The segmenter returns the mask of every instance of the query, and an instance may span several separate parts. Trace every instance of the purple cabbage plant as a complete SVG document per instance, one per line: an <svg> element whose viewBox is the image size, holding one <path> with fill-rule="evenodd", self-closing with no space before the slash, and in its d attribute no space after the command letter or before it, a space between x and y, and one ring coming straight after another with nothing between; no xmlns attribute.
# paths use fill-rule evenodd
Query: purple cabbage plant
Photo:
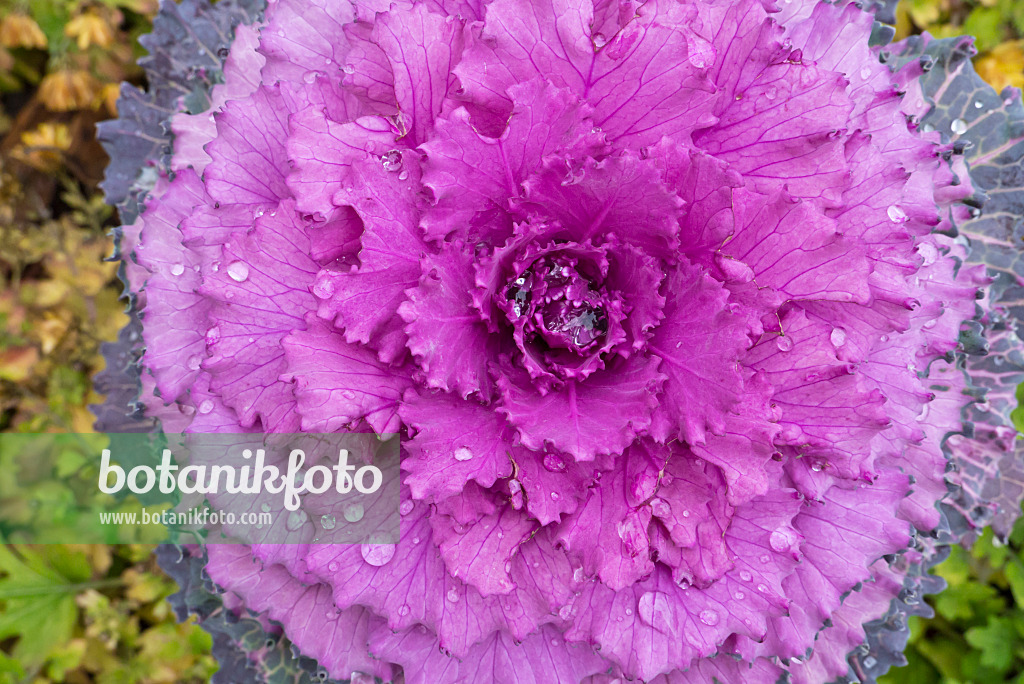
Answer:
<svg viewBox="0 0 1024 684"><path fill-rule="evenodd" d="M106 382L143 415L169 432L329 432L352 429L403 433L402 540L387 552L358 546L209 546L204 553L164 551L164 561L185 587L179 606L215 623L236 681L575 682L815 682L872 677L881 656L897 661L904 613L916 610L941 546L991 516L971 514L998 475L992 444L1015 459L1006 393L1016 375L965 358L986 351L985 330L1017 373L1013 316L999 302L1019 282L1012 267L978 306L991 277L970 262L965 239L1008 229L978 214L981 191L1014 189L1015 92L968 115L956 113L965 56L939 40L888 45L872 14L853 5L794 0L397 1L275 0L264 11L246 4L167 6L161 16L180 39L159 43L167 93L129 92L145 125L116 124L104 132L118 164L106 190L128 209L120 244L137 319L121 341L122 368L142 362L137 380ZM1000 396L998 411L971 409L981 385ZM999 110L995 134L974 119ZM1000 159L1010 174L977 174ZM999 415L979 440L981 413ZM142 157L159 173L132 175Z"/></svg>

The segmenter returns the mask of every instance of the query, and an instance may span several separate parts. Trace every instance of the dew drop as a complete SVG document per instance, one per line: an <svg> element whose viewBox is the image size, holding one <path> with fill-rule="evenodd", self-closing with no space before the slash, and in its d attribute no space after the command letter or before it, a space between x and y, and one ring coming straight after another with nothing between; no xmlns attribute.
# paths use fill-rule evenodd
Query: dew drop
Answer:
<svg viewBox="0 0 1024 684"><path fill-rule="evenodd" d="M776 339L776 344L779 350L786 352L790 351L793 347L793 343L792 339L787 336L783 334Z"/></svg>
<svg viewBox="0 0 1024 684"><path fill-rule="evenodd" d="M766 90L765 95L769 100L773 100L777 97L778 91L777 87L773 85Z"/></svg>
<svg viewBox="0 0 1024 684"><path fill-rule="evenodd" d="M215 344L220 340L221 332L218 326L212 326L207 332L205 337L207 345L211 346Z"/></svg>
<svg viewBox="0 0 1024 684"><path fill-rule="evenodd" d="M556 492L552 491L550 494L550 498L554 501L557 501L560 497L560 495Z"/></svg>
<svg viewBox="0 0 1024 684"><path fill-rule="evenodd" d="M925 133L935 132L935 128L932 124L928 123L927 123L922 126L922 131Z"/></svg>
<svg viewBox="0 0 1024 684"><path fill-rule="evenodd" d="M653 514L661 518L666 518L670 516L671 512L670 506L663 499L655 497L650 503L651 509Z"/></svg>
<svg viewBox="0 0 1024 684"><path fill-rule="evenodd" d="M405 516L412 512L414 505L413 501L409 500L405 500L400 504L399 511L401 515Z"/></svg>
<svg viewBox="0 0 1024 684"><path fill-rule="evenodd" d="M290 512L286 520L286 528L291 531L295 531L302 527L302 525L308 520L308 515L302 510L301 509Z"/></svg>
<svg viewBox="0 0 1024 684"><path fill-rule="evenodd" d="M359 522L364 516L364 507L358 503L354 503L346 506L343 513L345 520L351 523Z"/></svg>
<svg viewBox="0 0 1024 684"><path fill-rule="evenodd" d="M408 171L403 170L399 175L398 177L400 181L404 181L408 179L409 175Z"/></svg>
<svg viewBox="0 0 1024 684"><path fill-rule="evenodd" d="M333 561L328 564L328 570L332 573L333 573L337 572L339 568L339 564L337 562Z"/></svg>
<svg viewBox="0 0 1024 684"><path fill-rule="evenodd" d="M227 269L228 274L235 282L243 282L249 277L249 268L245 263L238 261L230 263Z"/></svg>
<svg viewBox="0 0 1024 684"><path fill-rule="evenodd" d="M773 531L769 538L769 543L772 549L780 553L787 552L791 550L796 541L796 537L794 533L790 528L783 526Z"/></svg>
<svg viewBox="0 0 1024 684"><path fill-rule="evenodd" d="M207 414L213 411L214 407L213 401L209 399L205 399L199 404L198 409L199 414Z"/></svg>
<svg viewBox="0 0 1024 684"><path fill-rule="evenodd" d="M177 263L171 266L170 271L171 275L175 276L179 276L183 274L185 269L183 265L179 263Z"/></svg>
<svg viewBox="0 0 1024 684"><path fill-rule="evenodd" d="M410 612L410 607L406 604L404 604L399 607L397 611L400 616L407 616Z"/></svg>
<svg viewBox="0 0 1024 684"><path fill-rule="evenodd" d="M350 65L346 64L347 65L342 66L341 70L345 73L348 74L353 74L355 70L353 69L355 68Z"/></svg>
<svg viewBox="0 0 1024 684"><path fill-rule="evenodd" d="M271 508L269 504L265 502L261 504L261 511L264 512L270 512Z"/></svg>
<svg viewBox="0 0 1024 684"><path fill-rule="evenodd" d="M903 209L897 205L890 205L887 210L887 214L890 220L895 223L901 223L907 221L907 215Z"/></svg>
<svg viewBox="0 0 1024 684"><path fill-rule="evenodd" d="M323 529L327 530L331 530L335 528L336 524L336 517L332 514L324 514L321 518L320 522Z"/></svg>
<svg viewBox="0 0 1024 684"><path fill-rule="evenodd" d="M979 109L983 108L984 104L980 101L975 101L973 106L977 109Z"/></svg>
<svg viewBox="0 0 1024 684"><path fill-rule="evenodd" d="M198 370L201 364L201 360L199 356L193 356L188 359L187 365L190 370Z"/></svg>
<svg viewBox="0 0 1024 684"><path fill-rule="evenodd" d="M877 663L877 660L871 656L867 656L863 661L865 668L870 669L874 667Z"/></svg>
<svg viewBox="0 0 1024 684"><path fill-rule="evenodd" d="M543 457L543 465L548 471L555 472L561 472L566 469L566 465L562 458L556 454L548 453Z"/></svg>
<svg viewBox="0 0 1024 684"><path fill-rule="evenodd" d="M638 602L637 611L642 622L656 629L669 630L675 623L670 602L667 595L661 592L653 591L648 591L641 596Z"/></svg>
<svg viewBox="0 0 1024 684"><path fill-rule="evenodd" d="M370 565L377 567L381 567L388 563L395 555L395 545L391 544L363 544L360 549L363 560Z"/></svg>
<svg viewBox="0 0 1024 684"><path fill-rule="evenodd" d="M719 621L719 617L718 613L712 610L703 610L699 615L700 620L706 625L711 626L717 625Z"/></svg>
<svg viewBox="0 0 1024 684"><path fill-rule="evenodd" d="M459 593L457 589L453 587L447 592L446 596L447 600L454 603L458 601L460 597Z"/></svg>
<svg viewBox="0 0 1024 684"><path fill-rule="evenodd" d="M460 447L454 452L454 456L455 460L462 462L468 461L473 457L473 453L469 449L465 447Z"/></svg>
<svg viewBox="0 0 1024 684"><path fill-rule="evenodd" d="M967 125L963 119L959 119L959 118L952 121L950 125L950 128L953 134L960 135L967 131Z"/></svg>
<svg viewBox="0 0 1024 684"><path fill-rule="evenodd" d="M923 243L918 246L917 252L922 258L922 264L926 266L935 262L938 257L938 251L934 245L927 243Z"/></svg>
<svg viewBox="0 0 1024 684"><path fill-rule="evenodd" d="M595 33L592 38L595 47L600 48L607 44L607 38L603 34L599 33Z"/></svg>
<svg viewBox="0 0 1024 684"><path fill-rule="evenodd" d="M866 66L861 69L860 74L861 78L867 80L871 75L871 67Z"/></svg>
<svg viewBox="0 0 1024 684"><path fill-rule="evenodd" d="M390 172L398 171L402 166L403 163L401 151L397 150L391 150L381 156L381 162L384 169Z"/></svg>
<svg viewBox="0 0 1024 684"><path fill-rule="evenodd" d="M760 558L760 560L762 564L766 564L770 562L771 558L768 554L763 554Z"/></svg>
<svg viewBox="0 0 1024 684"><path fill-rule="evenodd" d="M320 299L328 299L334 295L336 285L334 281L330 276L326 274L317 278L312 289L313 294Z"/></svg>
<svg viewBox="0 0 1024 684"><path fill-rule="evenodd" d="M418 545L420 542L420 538L418 537L413 537L411 541L413 545Z"/></svg>
<svg viewBox="0 0 1024 684"><path fill-rule="evenodd" d="M768 586L762 583L757 586L757 590L762 593L768 593Z"/></svg>
<svg viewBox="0 0 1024 684"><path fill-rule="evenodd" d="M837 348L843 346L846 340L847 336L845 331L839 328L832 329L830 336L830 340L833 346Z"/></svg>
<svg viewBox="0 0 1024 684"><path fill-rule="evenodd" d="M742 581L747 582L751 581L753 575L749 571L745 570L741 570L739 574Z"/></svg>
<svg viewBox="0 0 1024 684"><path fill-rule="evenodd" d="M585 575L582 567L578 567L574 569L573 578L574 582L578 583L582 583L585 579Z"/></svg>
<svg viewBox="0 0 1024 684"><path fill-rule="evenodd" d="M742 600L745 598L745 594L741 591L736 591L734 594L734 598L737 600Z"/></svg>

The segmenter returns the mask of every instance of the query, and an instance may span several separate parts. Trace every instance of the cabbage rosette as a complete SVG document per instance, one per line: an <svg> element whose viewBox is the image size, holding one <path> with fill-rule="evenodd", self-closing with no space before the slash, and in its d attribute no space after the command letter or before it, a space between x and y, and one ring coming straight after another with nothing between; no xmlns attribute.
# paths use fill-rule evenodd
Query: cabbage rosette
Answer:
<svg viewBox="0 0 1024 684"><path fill-rule="evenodd" d="M206 573L239 605L272 621L330 677L409 682L777 682L824 682L849 674L848 654L865 640L863 624L884 614L905 581L893 553L914 557L913 536L940 525L947 434L961 430L965 379L953 360L963 322L973 319L984 267L963 265L964 246L949 236L972 190L965 165L938 133L922 130L921 61L890 70L869 43L874 17L854 6L801 1L539 0L368 2L276 0L255 26L240 25L208 111L173 116L172 174L158 181L138 221L127 229L128 275L141 309L148 411L168 428L196 432L330 432L353 429L403 433L401 540L396 546L210 547Z"/></svg>

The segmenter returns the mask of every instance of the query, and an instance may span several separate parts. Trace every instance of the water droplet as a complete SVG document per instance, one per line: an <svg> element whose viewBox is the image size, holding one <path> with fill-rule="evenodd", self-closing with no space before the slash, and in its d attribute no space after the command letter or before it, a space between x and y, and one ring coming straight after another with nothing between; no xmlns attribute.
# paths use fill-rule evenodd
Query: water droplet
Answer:
<svg viewBox="0 0 1024 684"><path fill-rule="evenodd" d="M550 493L550 497L553 501L557 501L560 497L558 493L553 491Z"/></svg>
<svg viewBox="0 0 1024 684"><path fill-rule="evenodd" d="M871 656L867 656L869 657L864 658L863 663L865 667L870 670L872 668L877 664L877 659Z"/></svg>
<svg viewBox="0 0 1024 684"><path fill-rule="evenodd" d="M895 223L901 223L907 221L907 215L903 209L897 205L890 205L887 210L887 214L890 220Z"/></svg>
<svg viewBox="0 0 1024 684"><path fill-rule="evenodd" d="M228 275L237 282L243 282L249 277L249 268L245 263L238 261L230 263L227 269Z"/></svg>
<svg viewBox="0 0 1024 684"><path fill-rule="evenodd" d="M360 521L364 515L364 507L358 503L354 503L346 506L343 513L345 519L349 522L354 523Z"/></svg>
<svg viewBox="0 0 1024 684"><path fill-rule="evenodd" d="M871 75L871 69L869 66L865 66L861 69L860 74L861 78L867 80Z"/></svg>
<svg viewBox="0 0 1024 684"><path fill-rule="evenodd" d="M460 597L459 593L457 589L453 587L447 592L446 596L447 600L454 603L458 601Z"/></svg>
<svg viewBox="0 0 1024 684"><path fill-rule="evenodd" d="M973 106L977 109L979 109L983 108L984 104L980 101L975 101Z"/></svg>
<svg viewBox="0 0 1024 684"><path fill-rule="evenodd" d="M199 414L207 414L213 411L214 407L213 401L209 399L205 399L199 404L198 409Z"/></svg>
<svg viewBox="0 0 1024 684"><path fill-rule="evenodd" d="M741 570L739 574L742 581L747 582L751 581L753 575L749 571L745 570Z"/></svg>
<svg viewBox="0 0 1024 684"><path fill-rule="evenodd" d="M791 528L787 526L782 526L772 532L769 539L769 543L772 549L780 553L788 552L792 550L797 541L797 537L795 531Z"/></svg>
<svg viewBox="0 0 1024 684"><path fill-rule="evenodd" d="M847 336L845 331L839 328L834 328L830 335L830 340L833 346L837 347L841 347L845 343Z"/></svg>
<svg viewBox="0 0 1024 684"><path fill-rule="evenodd" d="M328 564L328 570L332 573L333 573L337 572L339 568L339 564L335 561L333 561Z"/></svg>
<svg viewBox="0 0 1024 684"><path fill-rule="evenodd" d="M650 503L651 509L653 514L661 518L666 518L670 516L671 512L670 506L662 499L655 497Z"/></svg>
<svg viewBox="0 0 1024 684"><path fill-rule="evenodd" d="M364 561L373 566L377 567L381 567L389 562L395 556L395 545L389 544L365 544L361 546L361 554Z"/></svg>
<svg viewBox="0 0 1024 684"><path fill-rule="evenodd" d="M418 545L420 542L420 538L418 537L413 537L411 541L413 545Z"/></svg>
<svg viewBox="0 0 1024 684"><path fill-rule="evenodd" d="M757 586L757 590L762 593L768 593L768 586L762 583Z"/></svg>
<svg viewBox="0 0 1024 684"><path fill-rule="evenodd" d="M205 337L207 345L211 346L215 344L220 340L221 332L218 326L212 326L207 332Z"/></svg>
<svg viewBox="0 0 1024 684"><path fill-rule="evenodd" d="M400 504L399 511L401 515L405 516L412 512L414 506L414 502L410 500L405 500Z"/></svg>
<svg viewBox="0 0 1024 684"><path fill-rule="evenodd" d="M308 515L303 510L299 509L300 510L291 511L286 520L286 528L291 531L295 531L302 527L302 525L308 520Z"/></svg>
<svg viewBox="0 0 1024 684"><path fill-rule="evenodd" d="M700 621L709 626L713 626L717 625L719 621L719 617L718 613L712 610L703 610L699 615Z"/></svg>
<svg viewBox="0 0 1024 684"><path fill-rule="evenodd" d="M328 274L323 274L317 278L312 289L313 294L320 299L328 299L333 296L336 286L333 278Z"/></svg>
<svg viewBox="0 0 1024 684"><path fill-rule="evenodd" d="M410 607L406 604L402 604L397 611L399 615L404 617L410 613Z"/></svg>
<svg viewBox="0 0 1024 684"><path fill-rule="evenodd" d="M677 622L674 618L671 604L666 594L655 591L648 591L641 596L638 602L637 612L641 620L646 624L657 629L668 631Z"/></svg>
<svg viewBox="0 0 1024 684"><path fill-rule="evenodd" d="M632 608L627 607L624 612L628 616L632 616L634 611L633 610Z"/></svg>
<svg viewBox="0 0 1024 684"><path fill-rule="evenodd" d="M177 263L171 266L170 271L171 275L175 276L179 276L183 274L185 269L183 265L179 263Z"/></svg>
<svg viewBox="0 0 1024 684"><path fill-rule="evenodd" d="M398 177L400 181L404 181L408 179L409 175L408 171L404 170L403 170L399 175Z"/></svg>
<svg viewBox="0 0 1024 684"><path fill-rule="evenodd" d="M776 339L776 344L779 350L786 352L790 351L793 347L793 339L783 334Z"/></svg>
<svg viewBox="0 0 1024 684"><path fill-rule="evenodd" d="M269 504L265 502L261 504L261 511L266 512L270 512L271 508Z"/></svg>
<svg viewBox="0 0 1024 684"><path fill-rule="evenodd" d="M923 243L918 246L917 251L922 258L922 264L926 266L935 262L938 257L938 251L935 246L929 243Z"/></svg>
<svg viewBox="0 0 1024 684"><path fill-rule="evenodd" d="M345 73L348 74L353 74L355 70L353 69L355 68L350 65L346 64L347 65L342 66L341 70Z"/></svg>
<svg viewBox="0 0 1024 684"><path fill-rule="evenodd" d="M766 564L770 562L771 558L768 554L763 554L759 559L762 564Z"/></svg>
<svg viewBox="0 0 1024 684"><path fill-rule="evenodd" d="M607 38L603 34L599 33L595 33L592 38L595 47L600 48L607 44Z"/></svg>
<svg viewBox="0 0 1024 684"><path fill-rule="evenodd" d="M548 453L543 457L543 465L548 471L555 472L561 472L566 469L566 465L562 458L556 454Z"/></svg>
<svg viewBox="0 0 1024 684"><path fill-rule="evenodd" d="M778 95L778 91L777 87L773 85L768 88L765 93L766 97L770 100L774 100Z"/></svg>
<svg viewBox="0 0 1024 684"><path fill-rule="evenodd" d="M574 569L573 576L573 580L577 583L581 583L585 580L585 575L582 567L578 567Z"/></svg>
<svg viewBox="0 0 1024 684"><path fill-rule="evenodd" d="M742 600L745 598L745 594L741 591L736 591L734 594L734 598L737 600Z"/></svg>
<svg viewBox="0 0 1024 684"><path fill-rule="evenodd" d="M453 455L454 455L455 460L462 462L468 461L473 457L473 453L469 449L465 447L461 447L456 449Z"/></svg>
<svg viewBox="0 0 1024 684"><path fill-rule="evenodd" d="M332 514L324 514L321 518L321 526L326 530L331 530L335 528L336 522L336 517Z"/></svg>
<svg viewBox="0 0 1024 684"><path fill-rule="evenodd" d="M189 358L187 363L189 370L198 370L201 364L201 360L199 356L193 356Z"/></svg>
<svg viewBox="0 0 1024 684"><path fill-rule="evenodd" d="M391 150L381 156L381 161L383 168L387 171L392 172L397 171L401 168L403 163L402 154L399 150Z"/></svg>
<svg viewBox="0 0 1024 684"><path fill-rule="evenodd" d="M950 128L953 134L960 135L966 132L967 128L966 122L962 119L959 118L952 121L950 125Z"/></svg>

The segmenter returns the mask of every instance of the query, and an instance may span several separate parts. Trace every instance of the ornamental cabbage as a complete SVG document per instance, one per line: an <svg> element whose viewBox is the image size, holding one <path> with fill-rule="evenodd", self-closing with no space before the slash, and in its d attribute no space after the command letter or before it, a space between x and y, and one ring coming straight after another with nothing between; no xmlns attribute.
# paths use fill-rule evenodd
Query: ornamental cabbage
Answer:
<svg viewBox="0 0 1024 684"><path fill-rule="evenodd" d="M257 26L240 25L207 111L173 116L172 174L158 181L138 221L127 229L128 277L142 312L148 412L168 429L195 432L330 432L353 429L403 433L402 535L392 553L360 546L210 547L206 573L242 607L280 624L289 640L334 678L418 682L732 682L825 682L849 673L848 655L903 588L905 567L886 561L942 522L936 504L945 494L943 438L960 430L966 380L952 361L963 321L972 320L985 269L963 264L964 246L949 236L972 189L964 164L937 132L922 130L921 61L890 70L869 43L874 18L854 5L797 0L620 0L358 0L275 0Z"/></svg>

